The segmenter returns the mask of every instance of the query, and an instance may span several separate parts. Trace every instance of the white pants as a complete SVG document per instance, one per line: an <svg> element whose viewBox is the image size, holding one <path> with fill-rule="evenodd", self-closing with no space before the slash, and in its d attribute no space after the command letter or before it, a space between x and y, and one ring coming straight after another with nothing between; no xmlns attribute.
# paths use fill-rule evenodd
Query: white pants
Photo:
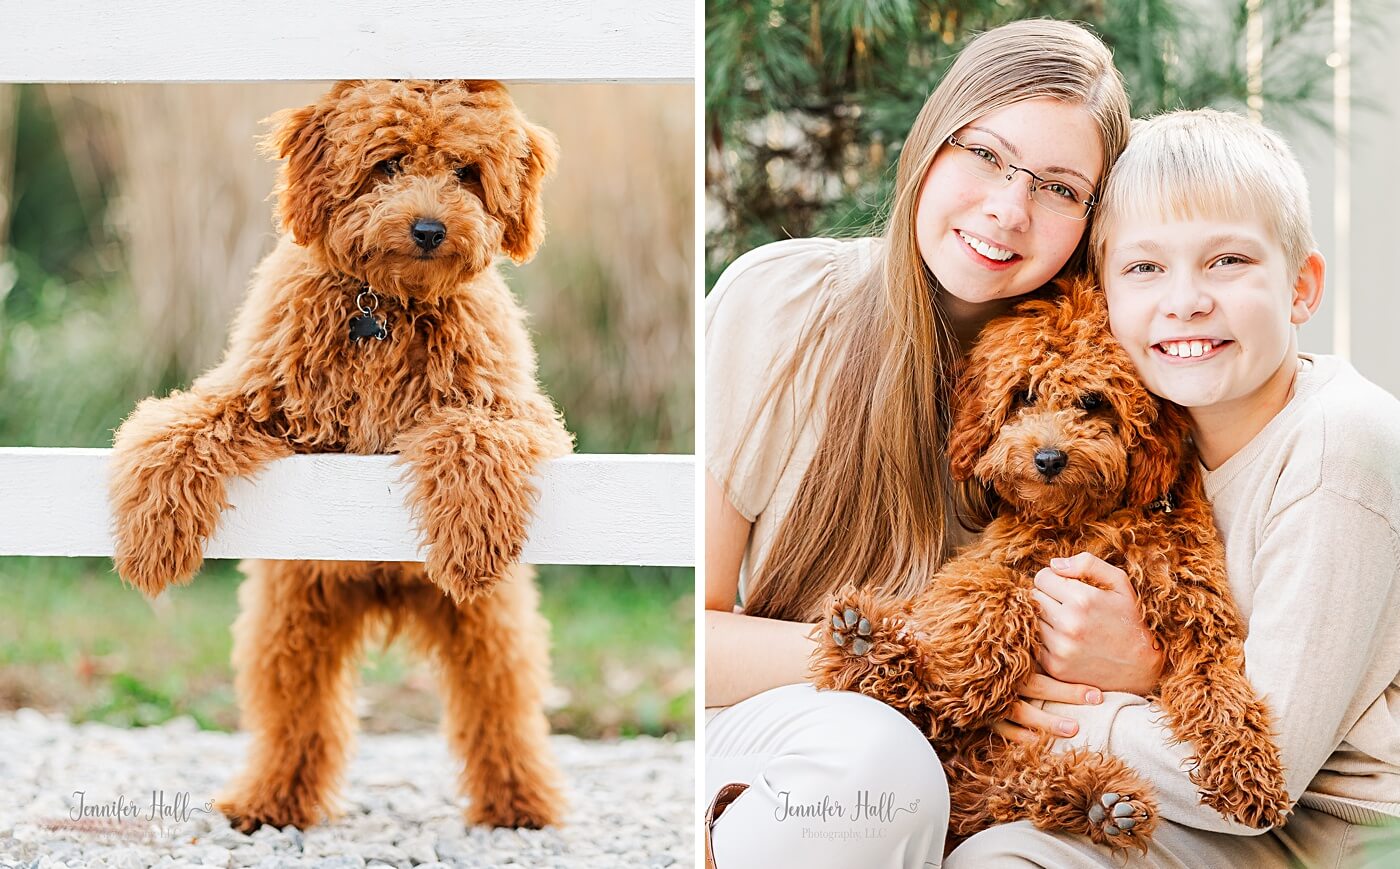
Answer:
<svg viewBox="0 0 1400 869"><path fill-rule="evenodd" d="M941 763L927 740L903 715L879 701L853 692L818 691L808 683L771 689L719 712L706 726L706 807L721 786L736 781L750 785L724 812L712 831L716 869L801 867L935 869L941 865L948 815L948 790Z"/></svg>
<svg viewBox="0 0 1400 869"><path fill-rule="evenodd" d="M745 782L750 787L730 805L713 828L716 869L784 869L789 866L924 869L940 866L948 815L948 794L943 769L931 746L906 718L883 703L856 693L817 691L808 683L769 690L718 712L706 725L706 807L723 784ZM1358 826L1299 805L1285 827L1255 837L1206 832L1166 821L1158 825L1148 855L1129 858L1128 869L1207 869L1317 867L1348 869L1400 867L1400 827ZM1047 869L1122 869L1125 860L1081 837L1040 831L1026 821L994 827L972 837L948 856L944 869L980 869L984 867L1043 867Z"/></svg>

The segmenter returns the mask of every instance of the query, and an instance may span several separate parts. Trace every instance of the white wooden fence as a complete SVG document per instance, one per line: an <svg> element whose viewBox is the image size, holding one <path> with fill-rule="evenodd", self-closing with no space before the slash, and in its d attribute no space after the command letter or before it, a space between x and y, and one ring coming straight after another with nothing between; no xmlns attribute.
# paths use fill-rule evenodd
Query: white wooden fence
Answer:
<svg viewBox="0 0 1400 869"><path fill-rule="evenodd" d="M422 561L418 533L403 500L408 486L392 456L319 455L296 456L276 461L255 478L235 480L229 487L230 504L205 552L209 558L259 557L284 559ZM693 457L686 456L576 455L552 461L537 480L540 496L522 560L530 563L686 566L694 564L695 510ZM0 448L0 555L104 556L113 554L110 513L106 498L109 449Z"/></svg>
<svg viewBox="0 0 1400 869"><path fill-rule="evenodd" d="M239 0L235 2L185 2L173 0L0 0L0 82L307 80L350 78L484 78L543 81L629 80L634 81L691 81L695 65L695 3L691 0L301 0Z"/></svg>
<svg viewBox="0 0 1400 869"><path fill-rule="evenodd" d="M0 82L321 80L343 78L488 78L537 81L694 81L697 9L693 0L522 0L385 2L381 0L246 0L234 3L185 3L178 0L0 0ZM237 481L207 556L350 560L421 560L419 536L404 505L402 471L388 456L308 455L279 460L254 479ZM583 455L552 461L538 479L541 495L523 557L530 563L693 565L695 558L695 463L692 456ZM0 555L109 555L113 551L106 491L107 450L0 448ZM688 361L679 376L692 376Z"/></svg>

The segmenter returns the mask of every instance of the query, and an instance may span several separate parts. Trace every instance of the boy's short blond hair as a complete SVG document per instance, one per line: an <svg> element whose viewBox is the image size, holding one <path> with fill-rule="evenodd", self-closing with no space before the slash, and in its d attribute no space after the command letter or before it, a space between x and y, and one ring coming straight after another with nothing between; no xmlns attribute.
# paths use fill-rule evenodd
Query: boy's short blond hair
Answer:
<svg viewBox="0 0 1400 869"><path fill-rule="evenodd" d="M1303 170L1281 136L1237 114L1210 109L1176 111L1134 122L1128 146L1111 171L1091 233L1090 250L1095 273L1101 270L1109 236L1118 221L1127 216L1148 214L1179 219L1262 219L1274 232L1284 251L1291 274L1296 274L1316 245L1311 230L1308 186Z"/></svg>

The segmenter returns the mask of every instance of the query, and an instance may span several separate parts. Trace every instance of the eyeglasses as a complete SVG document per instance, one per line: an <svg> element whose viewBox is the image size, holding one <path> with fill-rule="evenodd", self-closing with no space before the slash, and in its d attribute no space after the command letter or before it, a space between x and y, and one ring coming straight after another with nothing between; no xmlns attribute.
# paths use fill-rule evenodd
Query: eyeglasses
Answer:
<svg viewBox="0 0 1400 869"><path fill-rule="evenodd" d="M994 150L987 146L958 140L955 136L949 136L946 142L956 149L948 154L952 162L968 175L988 181L1000 181L1002 185L1010 182L1018 172L1024 172L1031 178L1029 198L1039 205L1053 212L1075 220L1085 220L1097 202L1095 195L1081 192L1081 185L1059 178L1043 178L1030 170L1004 162Z"/></svg>

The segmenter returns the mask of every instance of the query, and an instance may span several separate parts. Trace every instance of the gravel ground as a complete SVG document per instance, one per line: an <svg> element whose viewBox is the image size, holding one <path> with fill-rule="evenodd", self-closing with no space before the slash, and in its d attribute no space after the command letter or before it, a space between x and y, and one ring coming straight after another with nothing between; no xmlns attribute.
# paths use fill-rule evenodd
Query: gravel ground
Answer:
<svg viewBox="0 0 1400 869"><path fill-rule="evenodd" d="M0 716L0 867L35 869L84 866L125 868L187 866L348 869L355 867L633 867L692 866L694 862L693 743L646 738L600 743L556 735L552 743L569 784L570 813L563 828L537 831L466 827L460 813L465 802L454 793L455 768L438 733L361 735L343 796L345 814L337 823L301 830L262 828L249 837L232 830L221 814L200 811L242 766L248 742L247 735L199 731L189 718L150 728L124 729L91 723L74 726L62 718L24 709ZM81 790L85 805L120 806L123 817L73 819ZM155 791L174 814L161 826L149 821Z"/></svg>

